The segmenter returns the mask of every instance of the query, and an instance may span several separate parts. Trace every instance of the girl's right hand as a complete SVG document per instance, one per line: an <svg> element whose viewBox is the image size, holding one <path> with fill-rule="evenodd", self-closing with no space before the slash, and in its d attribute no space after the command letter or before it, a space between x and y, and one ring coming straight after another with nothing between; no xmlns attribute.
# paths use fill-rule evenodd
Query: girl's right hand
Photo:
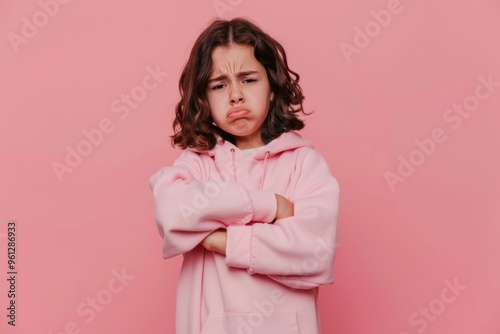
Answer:
<svg viewBox="0 0 500 334"><path fill-rule="evenodd" d="M293 216L294 212L294 207L293 203L286 198L278 194L274 194L276 195L277 205L277 210L275 220L280 219L281 219Z"/></svg>

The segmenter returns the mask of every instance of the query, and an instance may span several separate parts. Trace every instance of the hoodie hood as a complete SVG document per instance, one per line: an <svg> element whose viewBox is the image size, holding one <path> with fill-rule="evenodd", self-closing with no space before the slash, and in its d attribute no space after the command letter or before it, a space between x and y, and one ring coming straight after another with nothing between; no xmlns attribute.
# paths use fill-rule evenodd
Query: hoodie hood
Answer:
<svg viewBox="0 0 500 334"><path fill-rule="evenodd" d="M295 131L289 131L282 134L267 144L258 148L253 152L248 155L257 160L261 160L286 151L303 147L314 148L313 144L309 141L304 139ZM231 151L240 150L235 145L228 141L224 141L220 136L218 139L218 144L213 149L206 151L199 150L195 148L188 148L186 149L201 154L205 154L214 157L222 151L227 154Z"/></svg>

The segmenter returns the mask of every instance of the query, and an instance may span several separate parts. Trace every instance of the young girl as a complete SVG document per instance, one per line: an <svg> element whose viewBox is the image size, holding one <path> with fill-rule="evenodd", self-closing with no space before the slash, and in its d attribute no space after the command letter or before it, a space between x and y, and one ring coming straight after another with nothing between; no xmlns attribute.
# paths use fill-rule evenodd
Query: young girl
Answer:
<svg viewBox="0 0 500 334"><path fill-rule="evenodd" d="M230 21L216 20L197 38L179 82L181 101L177 104L172 143L185 150L172 166L160 168L149 180L154 197L156 222L163 241L163 256L166 260L179 254L184 256L177 292L176 334L258 334L321 333L317 305L319 285L334 283L333 264L335 253L339 192L339 186L324 158L294 130L300 130L305 125L296 115L301 111L304 97L298 82L300 76L288 67L285 51L281 45L249 20L238 17Z"/></svg>

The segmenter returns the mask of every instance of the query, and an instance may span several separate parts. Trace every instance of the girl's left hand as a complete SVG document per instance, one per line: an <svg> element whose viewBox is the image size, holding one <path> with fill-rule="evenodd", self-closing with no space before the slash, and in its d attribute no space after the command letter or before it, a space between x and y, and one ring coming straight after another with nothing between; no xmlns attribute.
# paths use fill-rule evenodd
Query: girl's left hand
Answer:
<svg viewBox="0 0 500 334"><path fill-rule="evenodd" d="M210 251L214 251L219 253L223 255L225 255L226 245L227 233L225 229L218 229L213 232L203 239L200 244L206 249Z"/></svg>

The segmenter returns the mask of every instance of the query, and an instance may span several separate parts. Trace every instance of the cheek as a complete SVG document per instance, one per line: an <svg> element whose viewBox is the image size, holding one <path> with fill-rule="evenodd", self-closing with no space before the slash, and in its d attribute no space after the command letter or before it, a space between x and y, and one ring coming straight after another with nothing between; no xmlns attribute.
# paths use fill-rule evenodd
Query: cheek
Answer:
<svg viewBox="0 0 500 334"><path fill-rule="evenodd" d="M223 117L221 115L226 112L225 111L225 110L220 102L221 101L213 100L210 103L209 101L210 113L212 116L213 120L219 120Z"/></svg>
<svg viewBox="0 0 500 334"><path fill-rule="evenodd" d="M269 107L271 103L270 100L270 96L263 94L264 95L260 95L259 103L261 107L267 110Z"/></svg>

